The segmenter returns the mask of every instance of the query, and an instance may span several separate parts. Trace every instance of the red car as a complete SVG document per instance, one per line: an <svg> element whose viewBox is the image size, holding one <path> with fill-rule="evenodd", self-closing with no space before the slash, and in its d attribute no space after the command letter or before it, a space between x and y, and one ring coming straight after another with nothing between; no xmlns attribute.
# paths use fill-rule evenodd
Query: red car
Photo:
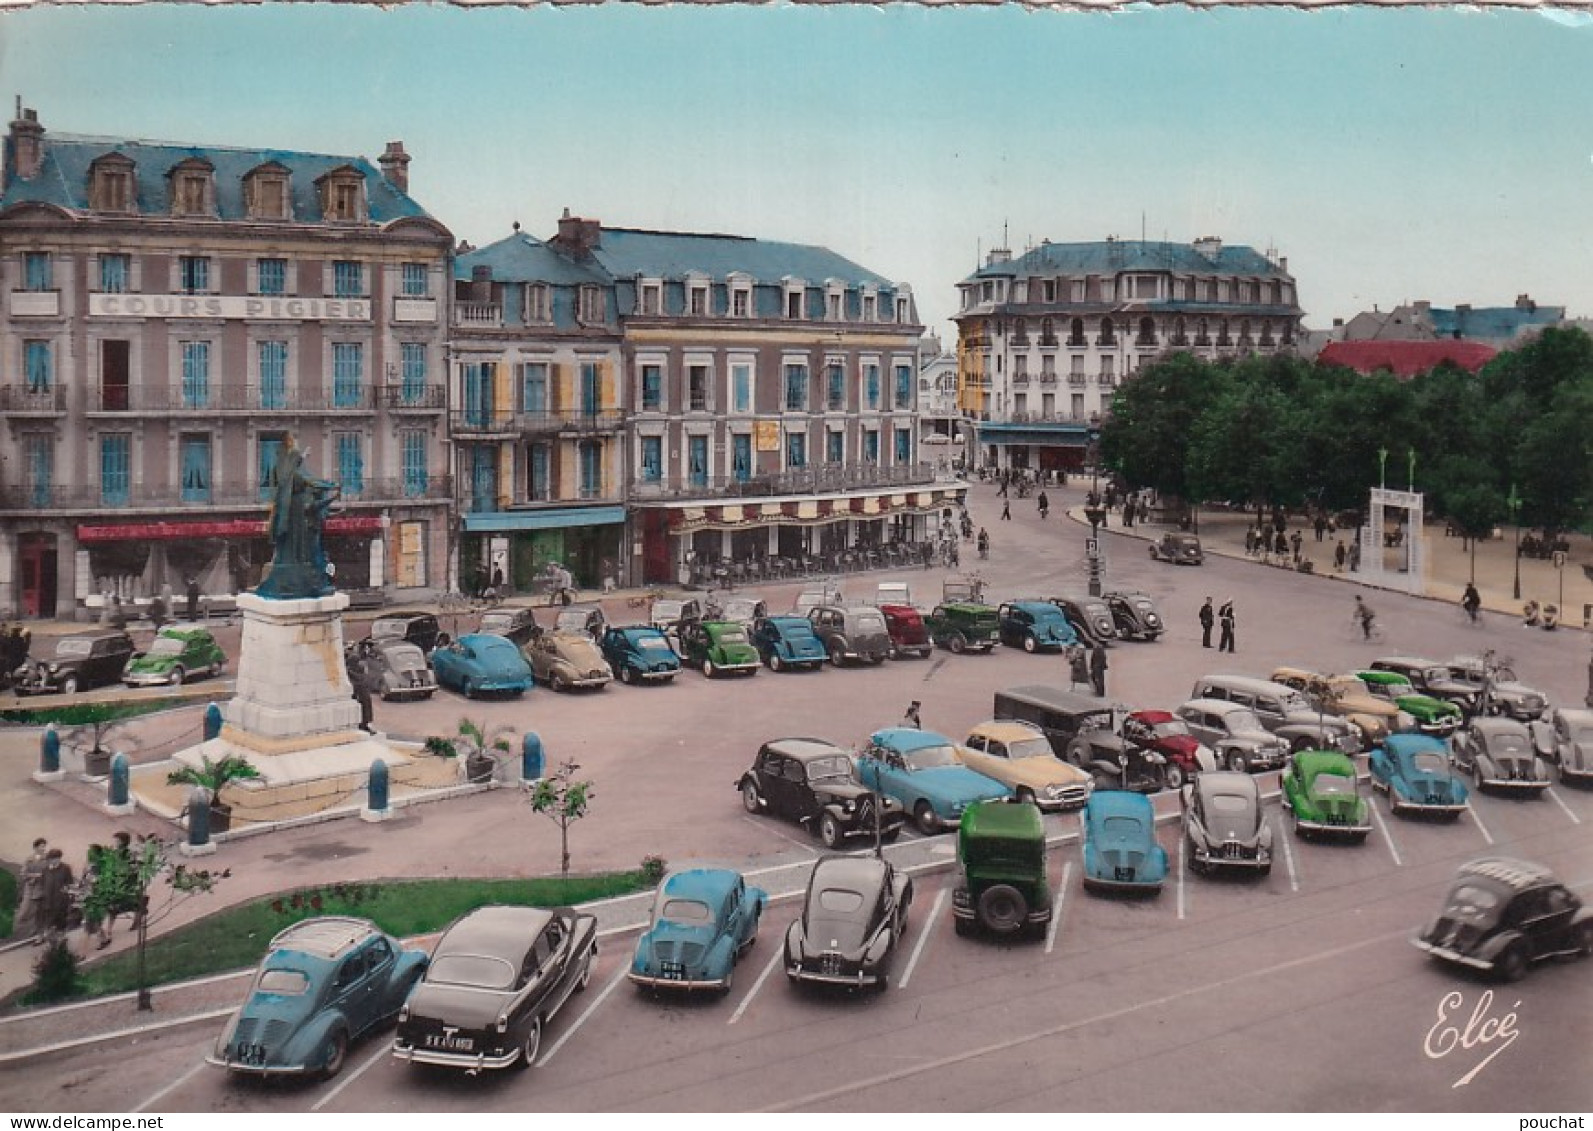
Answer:
<svg viewBox="0 0 1593 1131"><path fill-rule="evenodd" d="M890 655L894 660L910 655L925 659L930 655L933 647L919 611L911 606L901 605L882 605L878 607L884 616L891 645Z"/></svg>
<svg viewBox="0 0 1593 1131"><path fill-rule="evenodd" d="M1165 780L1168 790L1176 790L1198 773L1216 768L1214 754L1193 735L1184 721L1170 712L1157 710L1142 710L1131 713L1123 723L1122 736L1129 743L1155 751L1165 758Z"/></svg>

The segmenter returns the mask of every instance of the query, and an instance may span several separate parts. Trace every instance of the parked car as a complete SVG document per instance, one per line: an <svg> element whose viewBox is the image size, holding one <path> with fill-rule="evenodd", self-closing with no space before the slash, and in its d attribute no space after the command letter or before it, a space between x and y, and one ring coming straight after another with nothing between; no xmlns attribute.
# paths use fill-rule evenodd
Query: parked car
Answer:
<svg viewBox="0 0 1593 1131"><path fill-rule="evenodd" d="M1191 533L1179 532L1166 532L1156 541L1151 543L1148 548L1151 558L1176 564L1199 565L1203 564L1203 552L1199 537Z"/></svg>
<svg viewBox="0 0 1593 1131"><path fill-rule="evenodd" d="M1126 709L1108 700L1044 685L1027 685L996 691L994 698L995 718L1020 720L1038 727L1049 741L1054 756L1090 774L1096 789L1127 789L1151 793L1165 786L1167 758L1154 734L1154 726L1137 723L1135 741L1126 740L1119 730L1119 719L1126 719Z"/></svg>
<svg viewBox="0 0 1593 1131"><path fill-rule="evenodd" d="M990 653L1001 640L1001 627L997 609L988 605L969 603L947 603L936 606L924 620L926 631L934 644L958 655L968 651Z"/></svg>
<svg viewBox="0 0 1593 1131"><path fill-rule="evenodd" d="M764 664L776 672L791 670L815 670L823 666L828 657L825 647L813 630L812 622L808 618L791 614L760 618L754 621L749 636Z"/></svg>
<svg viewBox="0 0 1593 1131"><path fill-rule="evenodd" d="M165 627L159 630L148 651L134 653L123 667L122 681L130 686L169 685L180 686L189 678L217 675L225 669L226 661L225 654L210 632L202 628Z"/></svg>
<svg viewBox="0 0 1593 1131"><path fill-rule="evenodd" d="M120 682L128 662L136 651L134 643L127 633L115 630L76 633L57 637L48 657L25 662L13 672L13 688L18 695L61 693L67 695Z"/></svg>
<svg viewBox="0 0 1593 1131"><path fill-rule="evenodd" d="M532 669L517 647L504 637L488 634L467 634L433 651L431 659L438 685L457 691L469 699L484 693L521 694L530 689L533 682Z"/></svg>
<svg viewBox="0 0 1593 1131"><path fill-rule="evenodd" d="M926 658L932 653L933 645L920 612L916 607L903 604L885 604L878 607L884 619L891 645L890 658L897 659L907 656Z"/></svg>
<svg viewBox="0 0 1593 1131"><path fill-rule="evenodd" d="M840 587L832 582L824 582L816 584L810 584L802 588L795 599L792 608L794 614L806 616L814 608L826 605L842 605L844 601Z"/></svg>
<svg viewBox="0 0 1593 1131"><path fill-rule="evenodd" d="M1475 690L1480 708L1487 713L1499 714L1525 722L1540 719L1552 706L1546 692L1522 683L1508 664L1493 662L1483 657L1461 655L1451 658L1445 665L1452 680Z"/></svg>
<svg viewBox="0 0 1593 1131"><path fill-rule="evenodd" d="M1193 736L1212 749L1216 765L1239 773L1282 767L1290 751L1288 742L1266 730L1251 709L1228 700L1210 699L1196 699L1185 702L1175 712L1186 725Z"/></svg>
<svg viewBox="0 0 1593 1131"><path fill-rule="evenodd" d="M1047 601L1028 600L1003 603L998 607L999 639L1002 645L1021 648L1031 654L1041 651L1055 652L1078 642L1078 636L1061 610Z"/></svg>
<svg viewBox="0 0 1593 1131"><path fill-rule="evenodd" d="M305 919L276 934L258 967L244 1003L228 1018L207 1062L240 1074L267 1075L315 1074L334 1077L344 1065L351 1042L393 1019L430 964L425 950L407 948L368 921L344 916Z"/></svg>
<svg viewBox="0 0 1593 1131"><path fill-rule="evenodd" d="M1154 805L1146 795L1124 791L1104 791L1092 796L1085 808L1082 825L1083 859L1083 884L1086 891L1112 891L1154 894L1160 892L1168 871L1168 856L1156 839Z"/></svg>
<svg viewBox="0 0 1593 1131"><path fill-rule="evenodd" d="M1061 609L1079 637L1086 645L1109 644L1116 639L1116 625L1111 609L1102 598L1091 596L1066 595L1050 598L1051 602Z"/></svg>
<svg viewBox="0 0 1593 1131"><path fill-rule="evenodd" d="M607 626L602 636L600 646L604 658L623 684L671 682L681 669L680 660L663 632L650 625Z"/></svg>
<svg viewBox="0 0 1593 1131"><path fill-rule="evenodd" d="M1593 780L1593 709L1557 708L1552 711L1548 723L1553 746L1552 759L1557 763L1560 780L1567 784L1583 785Z"/></svg>
<svg viewBox="0 0 1593 1131"><path fill-rule="evenodd" d="M1395 734L1370 752L1368 764L1373 789L1383 791L1388 797L1394 815L1434 815L1456 820L1466 807L1468 792L1462 778L1453 771L1447 746L1441 739L1419 734Z"/></svg>
<svg viewBox="0 0 1593 1131"><path fill-rule="evenodd" d="M1052 895L1047 873L1045 832L1039 811L1033 804L984 801L967 807L959 824L957 858L962 874L953 890L952 909L954 928L959 935L970 935L978 928L997 936L1011 936L1024 932L1043 936L1053 915Z"/></svg>
<svg viewBox="0 0 1593 1131"><path fill-rule="evenodd" d="M941 604L965 603L982 605L986 603L985 598L986 584L982 576L976 573L952 574L943 579Z"/></svg>
<svg viewBox="0 0 1593 1131"><path fill-rule="evenodd" d="M667 597L654 600L649 611L649 622L667 634L676 634L683 622L704 619L707 613L701 600L693 597Z"/></svg>
<svg viewBox="0 0 1593 1131"><path fill-rule="evenodd" d="M1492 789L1513 795L1540 794L1550 786L1549 770L1543 758L1539 755L1527 726L1513 719L1497 717L1476 717L1452 737L1453 761L1457 769L1472 776L1475 787L1479 792Z"/></svg>
<svg viewBox="0 0 1593 1131"><path fill-rule="evenodd" d="M1339 752L1310 750L1295 753L1281 778L1282 805L1292 813L1295 835L1305 837L1320 834L1359 842L1364 841L1372 829L1370 807L1359 791L1355 764L1349 757Z"/></svg>
<svg viewBox="0 0 1593 1131"><path fill-rule="evenodd" d="M1119 590L1105 593L1103 598L1112 612L1117 638L1125 640L1142 639L1152 643L1166 631L1165 621L1155 603L1148 595L1138 591Z"/></svg>
<svg viewBox="0 0 1593 1131"><path fill-rule="evenodd" d="M1359 728L1363 741L1368 747L1380 744L1390 734L1418 730L1416 719L1388 699L1373 695L1358 677L1345 675L1319 673L1297 667L1282 667L1274 670L1270 680L1298 690L1312 706L1347 720Z"/></svg>
<svg viewBox="0 0 1593 1131"><path fill-rule="evenodd" d="M1086 771L1055 758L1045 733L1032 724L1014 720L990 720L974 726L962 745L953 748L963 765L1007 786L1018 801L1031 803L1046 812L1083 807L1094 788L1093 778Z"/></svg>
<svg viewBox="0 0 1593 1131"><path fill-rule="evenodd" d="M1533 963L1554 957L1571 958L1593 956L1593 912L1543 865L1501 856L1492 856L1470 861L1459 868L1437 915L1411 941L1435 959L1478 970L1508 982L1521 979Z"/></svg>
<svg viewBox="0 0 1593 1131"><path fill-rule="evenodd" d="M824 647L832 664L838 667L848 662L867 662L878 665L889 657L891 644L884 617L876 607L859 605L842 606L821 605L810 609L808 616L814 632Z"/></svg>
<svg viewBox="0 0 1593 1131"><path fill-rule="evenodd" d="M601 689L613 680L613 670L592 638L584 633L554 632L538 632L522 651L532 668L533 678L560 692L582 689Z"/></svg>
<svg viewBox="0 0 1593 1131"><path fill-rule="evenodd" d="M1390 701L1415 720L1417 727L1422 733L1442 738L1451 734L1462 725L1464 717L1460 708L1451 701L1419 693L1406 676L1398 672L1366 669L1354 673L1371 695Z"/></svg>
<svg viewBox="0 0 1593 1131"><path fill-rule="evenodd" d="M436 944L429 968L401 1011L392 1053L400 1060L478 1071L512 1066L531 1068L539 1054L544 1028L571 996L589 985L597 951L596 917L573 910L491 905L468 912L449 927Z"/></svg>
<svg viewBox="0 0 1593 1131"><path fill-rule="evenodd" d="M551 630L556 633L584 633L595 641L600 641L608 626L607 617L600 605L569 605L560 608L555 617Z"/></svg>
<svg viewBox="0 0 1593 1131"><path fill-rule="evenodd" d="M762 665L758 653L749 640L747 630L739 622L687 620L679 627L679 653L683 664L699 668L708 679L727 673L743 673L753 677Z"/></svg>
<svg viewBox="0 0 1593 1131"><path fill-rule="evenodd" d="M1286 741L1292 750L1335 749L1347 754L1359 753L1364 744L1360 729L1348 720L1316 708L1296 689L1271 681L1230 674L1212 674L1195 681L1189 698L1223 699L1250 708L1263 727Z"/></svg>
<svg viewBox="0 0 1593 1131"><path fill-rule="evenodd" d="M829 848L837 848L850 837L874 837L877 831L885 842L896 840L907 815L899 802L879 795L858 780L850 752L823 740L810 738L782 738L762 745L752 765L735 784L749 815L769 814L802 824Z"/></svg>
<svg viewBox="0 0 1593 1131"><path fill-rule="evenodd" d="M738 623L750 628L755 621L768 615L768 606L765 600L750 595L728 595L710 600L707 610L708 618Z"/></svg>
<svg viewBox="0 0 1593 1131"><path fill-rule="evenodd" d="M627 978L640 987L686 991L708 989L726 993L732 989L736 963L756 942L761 916L769 898L762 889L747 885L741 874L731 870L702 868L674 872L664 878L655 895L649 928L638 939Z"/></svg>
<svg viewBox="0 0 1593 1131"><path fill-rule="evenodd" d="M375 641L368 638L359 642L349 659L349 670L351 681L357 674L366 681L367 688L385 701L412 699L428 699L436 692L438 684L427 658L415 644L397 638Z"/></svg>
<svg viewBox="0 0 1593 1131"><path fill-rule="evenodd" d="M978 801L1011 797L1012 791L1007 785L964 766L951 739L937 733L914 728L892 727L875 732L855 759L859 782L899 802L925 836L957 827L966 806Z"/></svg>
<svg viewBox="0 0 1593 1131"><path fill-rule="evenodd" d="M1129 713L1123 721L1120 733L1123 740L1131 746L1157 753L1164 759L1161 768L1167 789L1176 790L1196 774L1217 768L1220 764L1214 751L1197 737L1185 721L1170 712L1158 710L1140 710Z"/></svg>
<svg viewBox="0 0 1593 1131"><path fill-rule="evenodd" d="M531 610L523 607L500 607L488 610L482 614L478 629L482 633L499 635L511 640L516 646L523 649L540 630Z"/></svg>
<svg viewBox="0 0 1593 1131"><path fill-rule="evenodd" d="M397 638L407 640L428 654L438 646L441 629L437 617L429 612L419 611L396 611L385 613L370 623L369 638L378 641Z"/></svg>
<svg viewBox="0 0 1593 1131"><path fill-rule="evenodd" d="M1182 829L1190 870L1199 873L1228 868L1248 870L1264 875L1270 873L1273 850L1271 825L1266 821L1257 780L1248 773L1220 770L1200 775L1180 792L1182 808Z"/></svg>
<svg viewBox="0 0 1593 1131"><path fill-rule="evenodd" d="M873 602L876 607L888 605L915 608L911 587L908 582L899 580L885 580L877 583Z"/></svg>
<svg viewBox="0 0 1593 1131"><path fill-rule="evenodd" d="M810 875L801 916L787 931L784 950L785 971L791 982L886 990L893 954L906 929L913 892L912 880L880 857L825 856L816 862Z"/></svg>
<svg viewBox="0 0 1593 1131"><path fill-rule="evenodd" d="M1445 665L1425 658L1405 656L1389 656L1376 659L1369 666L1369 670L1392 672L1403 676L1420 693L1453 703L1468 718L1478 707L1477 689L1471 685L1454 679Z"/></svg>

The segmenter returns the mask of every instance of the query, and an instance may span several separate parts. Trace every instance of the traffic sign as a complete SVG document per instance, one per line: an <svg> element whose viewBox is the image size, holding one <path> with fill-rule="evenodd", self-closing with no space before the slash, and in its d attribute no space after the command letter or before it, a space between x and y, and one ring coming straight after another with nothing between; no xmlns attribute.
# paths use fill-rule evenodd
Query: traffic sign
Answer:
<svg viewBox="0 0 1593 1131"><path fill-rule="evenodd" d="M1087 555L1093 556L1098 553L1098 539L1092 537L1086 539L1085 547Z"/></svg>
<svg viewBox="0 0 1593 1131"><path fill-rule="evenodd" d="M1561 569L1566 565L1568 555L1566 551L1557 550L1552 553L1552 561L1554 568Z"/></svg>

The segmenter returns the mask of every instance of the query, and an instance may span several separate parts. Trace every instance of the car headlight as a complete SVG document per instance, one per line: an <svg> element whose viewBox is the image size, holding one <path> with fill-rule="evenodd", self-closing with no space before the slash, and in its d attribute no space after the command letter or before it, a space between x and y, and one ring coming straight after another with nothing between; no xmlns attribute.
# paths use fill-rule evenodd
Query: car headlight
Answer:
<svg viewBox="0 0 1593 1131"><path fill-rule="evenodd" d="M848 799L843 806L843 813L850 814L854 812L856 803L854 799Z"/></svg>
<svg viewBox="0 0 1593 1131"><path fill-rule="evenodd" d="M1045 787L1043 791L1044 795L1049 799L1054 800L1061 796L1063 789L1060 785L1052 784Z"/></svg>

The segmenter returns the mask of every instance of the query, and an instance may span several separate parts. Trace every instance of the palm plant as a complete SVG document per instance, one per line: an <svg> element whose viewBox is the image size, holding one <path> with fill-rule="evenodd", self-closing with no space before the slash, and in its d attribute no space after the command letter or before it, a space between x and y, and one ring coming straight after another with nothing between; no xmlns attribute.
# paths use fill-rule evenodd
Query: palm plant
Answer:
<svg viewBox="0 0 1593 1131"><path fill-rule="evenodd" d="M168 773L167 783L174 785L192 785L208 790L211 809L220 807L220 793L227 785L235 781L257 779L262 775L244 756L228 755L214 761L207 755L203 755L199 767L185 765Z"/></svg>

